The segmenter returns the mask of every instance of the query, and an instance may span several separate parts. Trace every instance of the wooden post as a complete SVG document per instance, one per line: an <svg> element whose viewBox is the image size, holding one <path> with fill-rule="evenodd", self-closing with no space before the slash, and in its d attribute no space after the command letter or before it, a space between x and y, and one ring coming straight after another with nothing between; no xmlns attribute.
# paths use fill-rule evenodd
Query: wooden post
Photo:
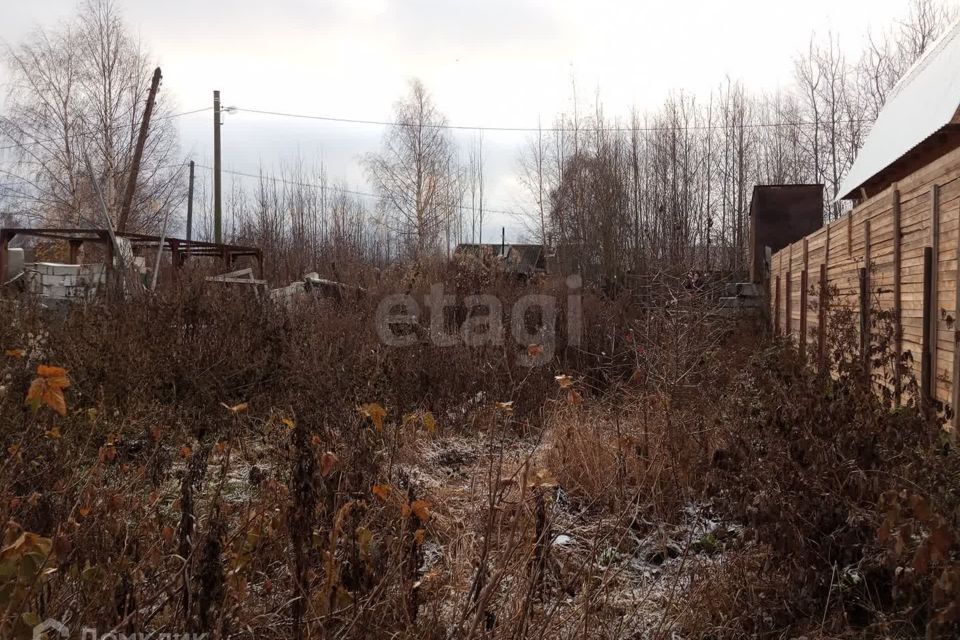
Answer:
<svg viewBox="0 0 960 640"><path fill-rule="evenodd" d="M7 230L0 229L0 284L2 284L8 280L7 274L8 264L8 255L9 243L12 237L9 231Z"/></svg>
<svg viewBox="0 0 960 640"><path fill-rule="evenodd" d="M154 107L157 93L162 76L161 69L157 66L153 75L140 127L125 191L121 207L117 229L121 233L125 232L134 195L144 148L147 138L151 117Z"/></svg>
<svg viewBox="0 0 960 640"><path fill-rule="evenodd" d="M868 378L870 369L869 356L870 339L869 336L869 295L868 272L866 268L862 267L858 271L859 297L860 351L861 359L864 370Z"/></svg>
<svg viewBox="0 0 960 640"><path fill-rule="evenodd" d="M779 336L780 330L780 315L781 293L781 276L778 274L775 279L774 309L773 326L774 334Z"/></svg>
<svg viewBox="0 0 960 640"><path fill-rule="evenodd" d="M807 332L808 298L808 272L805 266L800 275L800 301L801 309L799 325L799 352L801 360L805 360L806 354L806 344L808 339Z"/></svg>
<svg viewBox="0 0 960 640"><path fill-rule="evenodd" d="M825 236L825 242L824 263L829 263L830 253L831 231L831 226L829 223L826 227Z"/></svg>
<svg viewBox="0 0 960 640"><path fill-rule="evenodd" d="M82 244L82 240L73 239L69 241L69 263L74 265L79 264L79 251Z"/></svg>
<svg viewBox="0 0 960 640"><path fill-rule="evenodd" d="M940 185L933 185L931 189L931 230L932 268L930 286L931 290L930 295L931 303L929 321L929 328L931 345L930 356L930 364L932 375L932 393L934 400L937 396L938 362L939 332L939 320L940 316L939 293L940 231Z"/></svg>
<svg viewBox="0 0 960 640"><path fill-rule="evenodd" d="M193 236L192 232L193 226L193 202L195 175L195 162L190 159L189 164L188 195L187 204L186 240L191 241Z"/></svg>
<svg viewBox="0 0 960 640"><path fill-rule="evenodd" d="M221 108L220 94L219 90L214 90L213 95L214 137L214 174L213 178L214 184L214 241L219 244L223 242L222 237L222 216L221 193L221 118L220 114Z"/></svg>
<svg viewBox="0 0 960 640"><path fill-rule="evenodd" d="M960 430L960 416L958 412L960 408L960 242L956 242L954 253L955 264L954 268L955 272L955 300L953 321L954 335L953 354L951 406L953 413L952 425L955 439L958 430Z"/></svg>
<svg viewBox="0 0 960 640"><path fill-rule="evenodd" d="M933 260L933 248L924 246L923 261L923 311L921 376L921 397L925 403L932 400L932 376L931 325L930 318L932 314L932 282Z"/></svg>
<svg viewBox="0 0 960 640"><path fill-rule="evenodd" d="M785 334L788 338L792 337L792 273L789 269L786 273L785 290Z"/></svg>
<svg viewBox="0 0 960 640"><path fill-rule="evenodd" d="M902 398L902 338L903 334L902 327L902 298L901 283L902 279L901 232L901 216L900 193L895 183L892 188L893 243L893 281L894 340L894 398L895 406L900 406Z"/></svg>
<svg viewBox="0 0 960 640"><path fill-rule="evenodd" d="M818 368L822 373L826 367L826 343L827 307L829 298L827 274L827 264L825 262L820 264L820 279L818 317Z"/></svg>
<svg viewBox="0 0 960 640"><path fill-rule="evenodd" d="M800 303L801 307L800 328L800 353L801 359L805 361L806 357L806 348L809 337L808 334L808 315L809 311L808 288L809 252L808 239L805 237L802 242L803 267L800 277Z"/></svg>
<svg viewBox="0 0 960 640"><path fill-rule="evenodd" d="M847 215L847 250L848 256L852 256L852 239L853 229L852 225L853 211Z"/></svg>
<svg viewBox="0 0 960 640"><path fill-rule="evenodd" d="M864 266L861 270L860 279L860 313L861 335L861 353L864 360L865 371L869 378L872 371L869 354L871 343L871 276L872 259L871 254L871 222L868 218L864 223Z"/></svg>

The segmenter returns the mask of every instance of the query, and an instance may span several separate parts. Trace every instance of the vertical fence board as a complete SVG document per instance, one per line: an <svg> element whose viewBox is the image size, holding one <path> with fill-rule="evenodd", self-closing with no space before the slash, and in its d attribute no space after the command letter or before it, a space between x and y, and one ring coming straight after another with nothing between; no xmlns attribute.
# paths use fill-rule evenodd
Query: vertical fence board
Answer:
<svg viewBox="0 0 960 640"><path fill-rule="evenodd" d="M799 324L799 352L801 360L804 360L806 356L806 346L808 338L807 333L808 299L808 294L807 290L808 284L808 272L805 265L800 275L800 298L801 312Z"/></svg>
<svg viewBox="0 0 960 640"><path fill-rule="evenodd" d="M818 325L818 344L817 359L819 371L824 372L826 364L826 352L827 306L829 298L827 274L827 262L825 261L820 265L819 284L819 303L818 312L819 316Z"/></svg>
<svg viewBox="0 0 960 640"><path fill-rule="evenodd" d="M932 285L933 275L933 248L928 246L924 248L923 261L923 322L921 348L922 353L921 370L921 396L925 402L930 402L932 398L931 390L932 386L932 369L933 355L931 347L931 325L930 321L933 289Z"/></svg>
<svg viewBox="0 0 960 640"><path fill-rule="evenodd" d="M899 188L894 184L892 190L893 242L893 296L894 330L894 400L897 407L902 403L902 360L903 338L902 305L902 255L901 202Z"/></svg>

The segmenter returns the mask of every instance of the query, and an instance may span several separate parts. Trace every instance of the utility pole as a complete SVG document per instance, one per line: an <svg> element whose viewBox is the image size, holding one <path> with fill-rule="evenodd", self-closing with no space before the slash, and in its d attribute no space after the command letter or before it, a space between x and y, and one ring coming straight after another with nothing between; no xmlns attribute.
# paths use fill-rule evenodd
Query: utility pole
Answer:
<svg viewBox="0 0 960 640"><path fill-rule="evenodd" d="M221 197L221 141L220 136L221 118L220 114L221 108L220 94L219 90L214 90L213 95L214 127L214 234L216 243L222 243L222 220Z"/></svg>
<svg viewBox="0 0 960 640"><path fill-rule="evenodd" d="M187 213L187 221L186 238L188 241L192 240L193 208L194 180L195 163L192 159L189 163L189 177L188 190Z"/></svg>
<svg viewBox="0 0 960 640"><path fill-rule="evenodd" d="M158 66L154 71L140 128L120 213L118 225L118 232L125 232L135 190L144 148L159 86L162 77L161 70Z"/></svg>

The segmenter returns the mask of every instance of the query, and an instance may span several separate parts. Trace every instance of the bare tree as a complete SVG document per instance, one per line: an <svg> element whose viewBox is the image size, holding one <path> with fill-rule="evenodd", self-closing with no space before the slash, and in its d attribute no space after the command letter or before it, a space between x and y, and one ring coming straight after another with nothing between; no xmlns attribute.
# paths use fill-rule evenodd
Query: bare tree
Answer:
<svg viewBox="0 0 960 640"><path fill-rule="evenodd" d="M148 54L127 29L113 0L86 0L73 20L56 30L39 30L21 45L6 50L6 61L11 73L5 116L0 119L0 133L16 145L16 158L5 176L23 183L17 211L25 218L50 224L73 226L102 226L82 160L84 152L90 156L112 215L117 215L129 171L152 73ZM171 108L160 92L139 173L137 195L132 208L128 229L138 231L155 229L167 211L177 205L183 192L177 177L179 169L177 133L168 117Z"/></svg>
<svg viewBox="0 0 960 640"><path fill-rule="evenodd" d="M454 146L445 128L447 120L438 110L420 80L412 80L407 98L395 104L395 123L390 126L385 134L381 153L369 155L366 159L367 174L380 196L380 206L384 222L405 246L408 252L418 259L437 248L447 220L460 205L448 200L450 194L456 191L456 174L450 170L454 165Z"/></svg>

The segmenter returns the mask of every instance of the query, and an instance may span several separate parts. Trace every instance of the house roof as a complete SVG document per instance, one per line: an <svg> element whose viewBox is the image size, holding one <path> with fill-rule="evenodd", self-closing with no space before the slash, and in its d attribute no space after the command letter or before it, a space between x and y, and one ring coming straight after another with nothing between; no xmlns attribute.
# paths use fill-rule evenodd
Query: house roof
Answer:
<svg viewBox="0 0 960 640"><path fill-rule="evenodd" d="M544 251L542 245L524 244L513 244L508 246L507 261L514 270L530 273L543 267L542 259Z"/></svg>
<svg viewBox="0 0 960 640"><path fill-rule="evenodd" d="M853 165L840 185L838 199L859 197L859 189L942 129L956 120L960 103L960 20L957 20L941 37L905 74L890 93Z"/></svg>

